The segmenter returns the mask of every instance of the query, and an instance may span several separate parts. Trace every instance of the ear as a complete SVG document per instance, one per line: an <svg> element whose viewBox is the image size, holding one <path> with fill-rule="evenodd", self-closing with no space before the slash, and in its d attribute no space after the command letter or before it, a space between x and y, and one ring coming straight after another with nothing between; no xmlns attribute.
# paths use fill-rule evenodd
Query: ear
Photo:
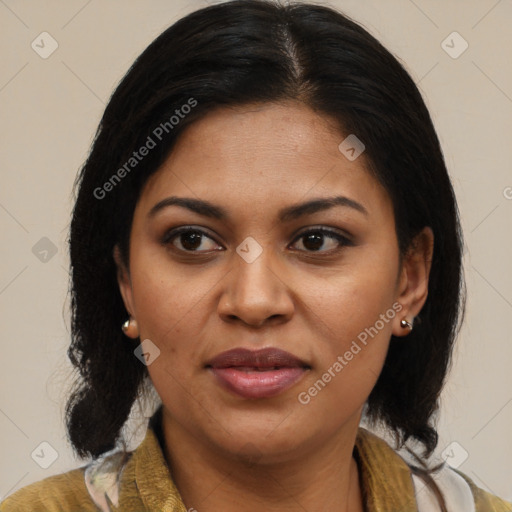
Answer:
<svg viewBox="0 0 512 512"><path fill-rule="evenodd" d="M121 256L121 253L118 245L115 245L113 252L113 258L116 264L117 270L117 279L120 291L125 307L132 318L136 320L135 310L133 298L133 292L129 272Z"/></svg>
<svg viewBox="0 0 512 512"><path fill-rule="evenodd" d="M428 295L428 285L433 253L434 241L434 236L431 227L425 227L413 240L406 254L404 255L399 280L397 301L401 304L402 308L394 320L392 333L396 336L403 336L409 333L410 329L404 329L400 324L401 319L405 319L412 324L414 319L419 313L424 305Z"/></svg>

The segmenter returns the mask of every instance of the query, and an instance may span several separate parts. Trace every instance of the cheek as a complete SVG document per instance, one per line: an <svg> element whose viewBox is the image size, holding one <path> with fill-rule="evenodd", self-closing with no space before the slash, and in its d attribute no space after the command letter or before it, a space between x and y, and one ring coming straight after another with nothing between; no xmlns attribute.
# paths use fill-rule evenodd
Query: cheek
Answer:
<svg viewBox="0 0 512 512"><path fill-rule="evenodd" d="M396 313L392 306L396 298L395 284L398 268L394 265L381 262L377 264L352 265L332 275L327 279L322 279L321 283L312 280L304 291L309 309L317 315L318 327L322 332L320 339L328 340L330 348L339 351L362 333L376 325L377 330L382 332L383 338L390 335L392 327L391 321ZM386 318L382 322L382 314Z"/></svg>
<svg viewBox="0 0 512 512"><path fill-rule="evenodd" d="M136 310L141 340L149 339L160 349L160 354L148 368L149 375L157 392L163 401L179 415L177 411L190 409L187 401L193 396L196 400L201 398L203 391L197 384L195 378L199 370L197 354L201 352L208 337L205 313L205 305L208 301L208 292L214 284L205 274L203 279L194 279L176 270L171 271L169 265L149 264L137 267L144 269L151 268L151 272L143 270L133 274L132 279Z"/></svg>
<svg viewBox="0 0 512 512"><path fill-rule="evenodd" d="M317 322L318 327L313 368L312 372L297 391L296 400L304 407L305 421L315 423L320 422L328 428L334 428L353 414L358 413L374 387L380 374L388 351L393 319L397 314L392 305L392 294L373 294L374 287L364 288L360 282L354 288L347 285L341 293L323 296L324 310L317 304L317 311L323 311L322 322Z"/></svg>
<svg viewBox="0 0 512 512"><path fill-rule="evenodd" d="M171 279L166 273L159 271L158 267L150 266L145 268L152 268L151 272L144 271L134 272L132 276L132 282L137 319L141 341L149 339L157 346L160 352L158 357L148 367L148 371L157 391L161 396L171 393L176 394L176 386L186 378L191 367L192 353L196 350L201 338L201 323L197 317L201 302L201 290L179 283L177 278Z"/></svg>
<svg viewBox="0 0 512 512"><path fill-rule="evenodd" d="M377 300L371 301L368 296L364 296L365 302L359 302L358 297L354 294L345 302L339 300L338 303L331 302L331 312L326 314L330 317L328 330L326 325L318 327L323 331L317 339L321 345L316 348L316 378L326 375L324 380L336 382L333 387L342 388L346 387L357 393L360 386L363 394L372 387L381 369L385 359L391 335L393 318L397 314L388 301Z"/></svg>
<svg viewBox="0 0 512 512"><path fill-rule="evenodd" d="M161 254L152 257L151 251L133 257L132 285L137 318L142 335L153 337L163 343L173 336L185 332L199 334L201 326L197 319L205 298L215 283L212 273L190 268L185 269L170 262Z"/></svg>
<svg viewBox="0 0 512 512"><path fill-rule="evenodd" d="M317 327L315 338L317 344L313 349L314 370L299 391L304 394L298 396L299 403L311 405L310 412L321 415L329 414L331 419L338 416L343 416L350 410L354 411L363 404L374 386L381 371L387 352L392 331L393 321L400 306L395 302L395 286L397 267L391 264L383 264L381 259L380 265L370 265L352 266L349 272L340 272L323 282L322 293L310 293L308 300L309 309L317 314L312 317Z"/></svg>

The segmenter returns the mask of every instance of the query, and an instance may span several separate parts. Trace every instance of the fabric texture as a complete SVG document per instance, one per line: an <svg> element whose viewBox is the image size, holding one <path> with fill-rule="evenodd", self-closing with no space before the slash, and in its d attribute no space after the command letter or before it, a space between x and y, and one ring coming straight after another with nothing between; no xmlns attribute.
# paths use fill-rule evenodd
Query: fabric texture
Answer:
<svg viewBox="0 0 512 512"><path fill-rule="evenodd" d="M110 451L87 466L45 479L25 487L4 500L0 505L0 512L195 512L193 508L187 509L173 481L161 447L159 424L153 420L149 425L143 442L132 452ZM417 478L412 476L408 463L384 441L364 428L359 428L354 454L359 469L362 493L366 512L436 512L440 509ZM446 495L449 512L512 512L512 505L480 489L465 475L446 466L434 478ZM472 497L468 508L460 508L468 505L468 496Z"/></svg>
<svg viewBox="0 0 512 512"><path fill-rule="evenodd" d="M436 473L434 479L445 499L446 506L449 511L454 510L459 510L467 512L476 512L474 498L472 491L466 480L447 465L446 465ZM440 506L434 493L419 476L413 474L413 480L417 505L419 512L441 512Z"/></svg>

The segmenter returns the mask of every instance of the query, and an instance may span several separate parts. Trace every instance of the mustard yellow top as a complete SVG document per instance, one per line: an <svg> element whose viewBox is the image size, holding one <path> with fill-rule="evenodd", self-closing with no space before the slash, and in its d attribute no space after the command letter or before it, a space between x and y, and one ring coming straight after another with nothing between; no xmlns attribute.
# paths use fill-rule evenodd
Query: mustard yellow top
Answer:
<svg viewBox="0 0 512 512"><path fill-rule="evenodd" d="M359 428L354 453L359 469L362 493L366 512L417 512L418 508L410 466L386 442L363 428ZM143 441L136 450L125 455L125 465L119 480L119 493L114 502L119 502L117 507L107 498L111 510L126 512L188 512L173 481L156 434L150 423ZM98 512L99 508L94 504L85 482L85 467L50 477L27 486L5 499L0 505L0 512ZM490 494L479 488L466 476L456 471L470 487L476 512L512 512L512 504ZM467 512L452 509L448 512Z"/></svg>

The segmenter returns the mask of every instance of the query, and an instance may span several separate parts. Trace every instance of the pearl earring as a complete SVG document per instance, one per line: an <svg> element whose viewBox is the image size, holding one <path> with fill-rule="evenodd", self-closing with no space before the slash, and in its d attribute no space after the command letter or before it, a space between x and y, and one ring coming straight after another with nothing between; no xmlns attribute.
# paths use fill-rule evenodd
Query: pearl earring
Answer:
<svg viewBox="0 0 512 512"><path fill-rule="evenodd" d="M138 332L138 328L136 320L130 317L130 318L125 321L122 325L122 330L125 335L131 338L135 338L138 337L139 333Z"/></svg>
<svg viewBox="0 0 512 512"><path fill-rule="evenodd" d="M412 330L413 328L413 324L409 322L408 322L405 318L400 321L400 326L405 329L408 328L406 329Z"/></svg>

